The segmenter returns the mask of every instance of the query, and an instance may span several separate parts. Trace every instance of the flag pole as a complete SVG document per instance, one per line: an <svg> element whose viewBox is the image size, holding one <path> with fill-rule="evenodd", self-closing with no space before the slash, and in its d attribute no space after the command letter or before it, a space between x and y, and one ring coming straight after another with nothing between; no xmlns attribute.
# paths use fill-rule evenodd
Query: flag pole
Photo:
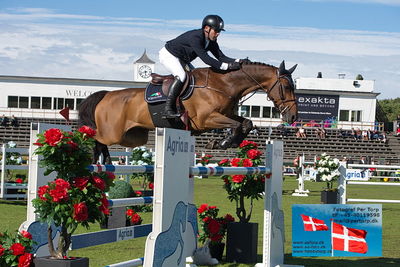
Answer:
<svg viewBox="0 0 400 267"><path fill-rule="evenodd" d="M331 219L331 257L334 257L333 241L333 219Z"/></svg>

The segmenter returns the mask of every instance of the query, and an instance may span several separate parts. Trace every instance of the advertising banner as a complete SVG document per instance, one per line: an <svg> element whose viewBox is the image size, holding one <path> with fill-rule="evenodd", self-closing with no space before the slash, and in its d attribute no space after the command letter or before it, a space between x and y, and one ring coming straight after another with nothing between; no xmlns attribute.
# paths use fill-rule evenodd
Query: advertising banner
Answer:
<svg viewBox="0 0 400 267"><path fill-rule="evenodd" d="M325 257L329 256L334 257L373 257L382 256L382 204L296 204L292 206L292 256L306 257L311 256Z"/></svg>
<svg viewBox="0 0 400 267"><path fill-rule="evenodd" d="M296 94L296 98L298 109L299 120L303 120L308 121L312 120L319 121L327 119L336 118L338 117L339 99L339 95L320 95L300 94Z"/></svg>

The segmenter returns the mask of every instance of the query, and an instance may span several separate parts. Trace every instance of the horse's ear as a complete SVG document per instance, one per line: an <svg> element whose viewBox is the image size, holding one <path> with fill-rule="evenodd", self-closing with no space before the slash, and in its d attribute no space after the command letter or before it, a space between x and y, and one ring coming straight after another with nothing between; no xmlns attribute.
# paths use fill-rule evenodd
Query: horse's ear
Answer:
<svg viewBox="0 0 400 267"><path fill-rule="evenodd" d="M287 71L291 74L292 74L296 68L298 64L295 64L295 65Z"/></svg>
<svg viewBox="0 0 400 267"><path fill-rule="evenodd" d="M286 68L285 70L285 61L283 60L280 65L279 68L279 72L281 73L285 72Z"/></svg>

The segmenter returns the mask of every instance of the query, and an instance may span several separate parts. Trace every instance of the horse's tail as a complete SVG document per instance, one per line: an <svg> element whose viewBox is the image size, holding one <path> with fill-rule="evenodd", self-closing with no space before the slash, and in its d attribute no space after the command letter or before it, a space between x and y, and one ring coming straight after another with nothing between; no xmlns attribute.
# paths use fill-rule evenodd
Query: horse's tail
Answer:
<svg viewBox="0 0 400 267"><path fill-rule="evenodd" d="M88 97L82 102L80 104L78 110L78 125L81 126L85 125L94 129L98 128L96 126L95 119L94 115L97 104L100 102L109 91L102 90L104 91L99 91L92 94Z"/></svg>

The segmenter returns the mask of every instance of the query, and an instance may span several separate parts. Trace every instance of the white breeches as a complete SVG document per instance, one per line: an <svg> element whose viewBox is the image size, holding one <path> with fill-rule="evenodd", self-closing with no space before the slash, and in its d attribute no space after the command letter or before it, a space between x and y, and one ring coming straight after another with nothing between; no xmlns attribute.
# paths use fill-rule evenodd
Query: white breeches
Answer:
<svg viewBox="0 0 400 267"><path fill-rule="evenodd" d="M181 64L179 59L173 55L164 47L159 51L159 59L160 61L168 71L172 73L172 75L177 76L178 76L181 82L185 82L186 74Z"/></svg>

